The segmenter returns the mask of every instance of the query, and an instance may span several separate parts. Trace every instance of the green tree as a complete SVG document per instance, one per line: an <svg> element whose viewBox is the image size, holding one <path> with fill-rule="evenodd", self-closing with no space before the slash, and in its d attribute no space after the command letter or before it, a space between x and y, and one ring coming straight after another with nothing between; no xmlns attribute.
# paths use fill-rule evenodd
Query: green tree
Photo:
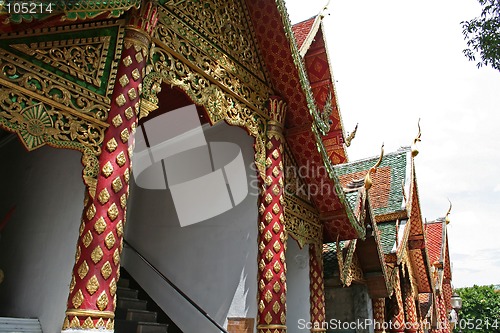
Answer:
<svg viewBox="0 0 500 333"><path fill-rule="evenodd" d="M468 21L461 22L464 37L467 42L467 48L463 50L464 55L471 61L477 61L477 67L486 66L490 66L495 69L500 71L500 0L478 0L482 7L481 15Z"/></svg>
<svg viewBox="0 0 500 333"><path fill-rule="evenodd" d="M494 286L478 286L474 285L473 287L461 288L455 290L463 300L462 308L459 312L459 321L453 332L473 333L500 333L500 294L495 290Z"/></svg>

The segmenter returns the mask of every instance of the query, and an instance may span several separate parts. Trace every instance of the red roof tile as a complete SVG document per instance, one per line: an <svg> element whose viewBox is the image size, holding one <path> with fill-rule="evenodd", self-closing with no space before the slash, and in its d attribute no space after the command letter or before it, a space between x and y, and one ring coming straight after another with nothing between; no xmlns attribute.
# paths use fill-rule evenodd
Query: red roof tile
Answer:
<svg viewBox="0 0 500 333"><path fill-rule="evenodd" d="M441 221L436 223L429 223L425 225L427 240L428 251L429 259L431 266L435 261L439 261L441 257L442 245L443 244L442 240L443 230L442 231L443 224Z"/></svg>
<svg viewBox="0 0 500 333"><path fill-rule="evenodd" d="M311 29L316 18L316 16L313 17L309 19L293 25L292 29L296 39L299 50L307 37Z"/></svg>

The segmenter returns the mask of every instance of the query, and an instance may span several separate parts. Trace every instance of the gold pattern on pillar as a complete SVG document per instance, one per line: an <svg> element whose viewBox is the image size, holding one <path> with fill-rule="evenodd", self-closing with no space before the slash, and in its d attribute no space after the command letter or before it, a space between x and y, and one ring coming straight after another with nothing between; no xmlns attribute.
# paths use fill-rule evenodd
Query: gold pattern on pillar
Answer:
<svg viewBox="0 0 500 333"><path fill-rule="evenodd" d="M409 279L409 273L407 276L403 278L402 285L402 294L404 307L404 311L406 320L406 328L404 332L413 333L419 332L419 322L416 309L415 300Z"/></svg>
<svg viewBox="0 0 500 333"><path fill-rule="evenodd" d="M385 303L385 298L380 298L376 299L373 299L372 302L373 311L374 325L374 332L377 333L384 333L386 332L384 328L386 324L385 323L385 312L386 308Z"/></svg>
<svg viewBox="0 0 500 333"><path fill-rule="evenodd" d="M402 296L400 277L399 269L395 269L394 274L394 292L391 298L390 297L389 316L390 332L405 332L404 326L405 322L404 309L403 305Z"/></svg>
<svg viewBox="0 0 500 333"><path fill-rule="evenodd" d="M284 187L283 146L283 122L286 110L286 103L276 97L271 97L269 105L270 119L267 123L265 177L263 181L259 204L259 210L258 265L259 269L258 294L258 333L286 333L286 268L285 257L286 235L284 228L284 195L283 191Z"/></svg>
<svg viewBox="0 0 500 333"><path fill-rule="evenodd" d="M87 188L76 253L63 329L114 330L114 313L116 305L116 293L122 247L122 240L126 214L126 206L129 190L129 180L131 169L131 157L133 149L133 135L136 129L139 110L139 96L148 52L144 41L148 41L148 36L135 27L128 27L117 75L118 81L113 90L112 101L108 119L109 127L106 131L101 154L99 158L99 172L95 193Z"/></svg>
<svg viewBox="0 0 500 333"><path fill-rule="evenodd" d="M310 260L309 264L310 272L310 298L311 320L312 325L311 332L326 332L326 328L324 328L325 316L325 303L324 290L323 267L322 253L319 244L309 244L309 256Z"/></svg>

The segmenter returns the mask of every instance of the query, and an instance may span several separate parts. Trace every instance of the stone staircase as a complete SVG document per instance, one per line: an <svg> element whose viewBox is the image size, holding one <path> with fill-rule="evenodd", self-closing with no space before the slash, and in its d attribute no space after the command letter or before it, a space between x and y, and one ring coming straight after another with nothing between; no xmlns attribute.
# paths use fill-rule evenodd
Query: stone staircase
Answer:
<svg viewBox="0 0 500 333"><path fill-rule="evenodd" d="M120 274L121 276L118 282L117 291L117 305L115 315L115 333L182 333L179 328L175 325L161 309L126 271L122 268Z"/></svg>

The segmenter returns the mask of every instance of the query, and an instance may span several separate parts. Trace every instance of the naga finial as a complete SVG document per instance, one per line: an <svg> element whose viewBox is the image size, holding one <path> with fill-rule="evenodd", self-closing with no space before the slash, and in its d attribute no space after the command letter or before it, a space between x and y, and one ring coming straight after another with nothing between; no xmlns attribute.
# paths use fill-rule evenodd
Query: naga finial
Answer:
<svg viewBox="0 0 500 333"><path fill-rule="evenodd" d="M413 157L417 156L419 152L417 148L417 142L420 142L421 140L421 130L420 123L420 119L419 117L418 124L418 133L414 140L412 145L411 148L412 155Z"/></svg>
<svg viewBox="0 0 500 333"><path fill-rule="evenodd" d="M365 177L364 182L365 188L367 192L371 187L373 183L371 178L371 174L376 172L377 167L380 166L381 163L383 158L384 152L384 143L383 145L382 143L380 156L377 162L370 168Z"/></svg>
<svg viewBox="0 0 500 333"><path fill-rule="evenodd" d="M358 127L358 122L355 127L355 128L352 133L348 134L348 135L345 141L346 146L348 147L350 146L352 141L355 137Z"/></svg>
<svg viewBox="0 0 500 333"><path fill-rule="evenodd" d="M313 113L314 120L317 127L322 135L326 135L329 132L332 122L330 119L334 107L333 102L333 98L332 91L329 91L324 105L323 110L320 110L319 106L316 105L316 109Z"/></svg>
<svg viewBox="0 0 500 333"><path fill-rule="evenodd" d="M449 208L445 216L445 220L446 224L449 224L450 222L449 214L451 213L452 205L451 201L448 198L449 204Z"/></svg>

